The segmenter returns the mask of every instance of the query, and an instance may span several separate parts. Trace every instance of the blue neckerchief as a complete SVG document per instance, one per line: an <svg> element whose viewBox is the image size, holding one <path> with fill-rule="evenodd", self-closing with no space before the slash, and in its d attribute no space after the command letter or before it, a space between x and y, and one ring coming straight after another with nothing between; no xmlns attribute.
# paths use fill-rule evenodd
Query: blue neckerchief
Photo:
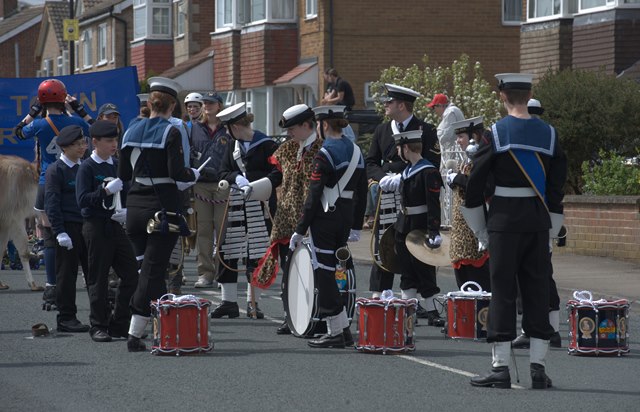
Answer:
<svg viewBox="0 0 640 412"><path fill-rule="evenodd" d="M402 179L405 180L413 176L422 170L426 168L436 168L432 163L425 159L420 159L416 164L407 166L402 173Z"/></svg>
<svg viewBox="0 0 640 412"><path fill-rule="evenodd" d="M556 141L555 129L538 118L522 119L511 116L507 116L492 126L493 138L493 143L498 154L513 149L519 149L541 153L550 156L554 153Z"/></svg>
<svg viewBox="0 0 640 412"><path fill-rule="evenodd" d="M169 122L180 131L183 150L183 155L185 167L190 167L190 146L189 141L188 132L184 123L181 119L173 117L169 117Z"/></svg>
<svg viewBox="0 0 640 412"><path fill-rule="evenodd" d="M255 130L257 131L254 131L253 137L248 147L245 152L245 148L243 144L240 145L241 149L244 153L248 153L249 152L260 145L267 142L271 141L271 139L265 134L260 131Z"/></svg>
<svg viewBox="0 0 640 412"><path fill-rule="evenodd" d="M354 145L349 139L342 135L341 139L325 139L322 146L321 150L325 155L335 170L339 170L343 168L347 168L353 155ZM364 163L362 155L357 166L359 168L364 167Z"/></svg>
<svg viewBox="0 0 640 412"><path fill-rule="evenodd" d="M155 148L160 149L165 148L167 137L172 125L169 121L163 118L157 117L152 119L144 118L133 119L123 137L122 149L128 146L142 148Z"/></svg>

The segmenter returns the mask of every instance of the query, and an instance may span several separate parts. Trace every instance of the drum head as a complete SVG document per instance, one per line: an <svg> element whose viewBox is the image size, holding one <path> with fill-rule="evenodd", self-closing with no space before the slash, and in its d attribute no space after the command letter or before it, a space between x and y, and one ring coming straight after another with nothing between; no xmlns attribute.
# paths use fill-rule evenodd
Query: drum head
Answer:
<svg viewBox="0 0 640 412"><path fill-rule="evenodd" d="M442 238L442 243L439 248L433 249L427 247L425 241L426 231L417 229L409 233L406 238L405 243L410 253L418 260L426 264L434 266L451 266L451 260L449 255L450 243L450 234L443 232L440 233Z"/></svg>
<svg viewBox="0 0 640 412"><path fill-rule="evenodd" d="M288 278L286 283L285 302L288 318L288 322L293 334L297 336L304 336L308 331L315 309L315 282L311 256L311 252L306 245L301 245L292 253L288 273Z"/></svg>

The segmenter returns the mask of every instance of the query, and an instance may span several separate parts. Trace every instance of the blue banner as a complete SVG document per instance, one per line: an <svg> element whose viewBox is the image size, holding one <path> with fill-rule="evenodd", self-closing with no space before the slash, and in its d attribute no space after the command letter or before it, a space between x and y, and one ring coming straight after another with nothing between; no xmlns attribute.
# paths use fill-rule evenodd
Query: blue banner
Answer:
<svg viewBox="0 0 640 412"><path fill-rule="evenodd" d="M132 119L139 115L139 104L136 95L139 91L136 67L126 67L113 70L67 76L47 77L61 80L67 88L67 93L75 97L84 105L86 110L93 118L97 118L97 112L100 106L105 103L113 103L118 107L123 125L126 127ZM38 85L47 78L0 78L0 154L7 155L17 155L30 161L34 161L34 140L19 141L13 134L13 128L29 113L31 100L37 96Z"/></svg>

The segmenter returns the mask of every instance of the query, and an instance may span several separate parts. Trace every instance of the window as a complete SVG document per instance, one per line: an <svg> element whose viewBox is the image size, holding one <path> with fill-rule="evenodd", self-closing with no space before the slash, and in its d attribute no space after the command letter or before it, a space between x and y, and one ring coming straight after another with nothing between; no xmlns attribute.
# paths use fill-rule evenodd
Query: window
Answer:
<svg viewBox="0 0 640 412"><path fill-rule="evenodd" d="M229 27L233 25L233 4L232 0L217 0L216 9L216 27L218 28Z"/></svg>
<svg viewBox="0 0 640 412"><path fill-rule="evenodd" d="M53 70L53 59L45 59L43 62L43 67L42 71L43 77L47 77L52 76L54 75Z"/></svg>
<svg viewBox="0 0 640 412"><path fill-rule="evenodd" d="M564 17L571 16L578 11L578 0L528 0L527 5L528 9L527 14L527 20L554 17Z"/></svg>
<svg viewBox="0 0 640 412"><path fill-rule="evenodd" d="M63 58L62 56L58 56L56 59L56 62L57 68L56 72L58 76L66 74L64 72Z"/></svg>
<svg viewBox="0 0 640 412"><path fill-rule="evenodd" d="M171 25L170 0L134 0L134 39L139 39L148 37L157 38L168 38L171 34Z"/></svg>
<svg viewBox="0 0 640 412"><path fill-rule="evenodd" d="M185 33L185 29L187 17L187 6L185 1L182 0L178 2L176 17L176 36L183 36Z"/></svg>
<svg viewBox="0 0 640 412"><path fill-rule="evenodd" d="M295 4L293 0L271 0L271 18L275 20L290 20L295 19Z"/></svg>
<svg viewBox="0 0 640 412"><path fill-rule="evenodd" d="M522 2L519 0L502 0L502 23L505 25L519 25L522 19Z"/></svg>
<svg viewBox="0 0 640 412"><path fill-rule="evenodd" d="M240 0L236 1L228 0L216 0L216 29L229 28L238 28L245 24L266 21L294 21L296 17L295 12L295 0Z"/></svg>
<svg viewBox="0 0 640 412"><path fill-rule="evenodd" d="M83 67L86 68L91 67L93 62L92 55L92 34L90 29L86 29L88 30L83 31L82 37L83 49Z"/></svg>
<svg viewBox="0 0 640 412"><path fill-rule="evenodd" d="M318 8L318 0L306 0L306 18L312 18L317 16Z"/></svg>
<svg viewBox="0 0 640 412"><path fill-rule="evenodd" d="M97 54L98 60L98 64L103 64L107 62L107 27L106 23L99 25L98 30Z"/></svg>

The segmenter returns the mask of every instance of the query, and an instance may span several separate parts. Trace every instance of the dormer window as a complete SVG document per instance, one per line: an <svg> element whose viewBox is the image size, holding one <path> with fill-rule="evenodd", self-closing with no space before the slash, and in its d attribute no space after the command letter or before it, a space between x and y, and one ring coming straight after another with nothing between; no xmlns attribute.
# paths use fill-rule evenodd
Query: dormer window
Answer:
<svg viewBox="0 0 640 412"><path fill-rule="evenodd" d="M167 39L171 37L171 5L170 0L134 0L134 41L145 38L162 39Z"/></svg>

